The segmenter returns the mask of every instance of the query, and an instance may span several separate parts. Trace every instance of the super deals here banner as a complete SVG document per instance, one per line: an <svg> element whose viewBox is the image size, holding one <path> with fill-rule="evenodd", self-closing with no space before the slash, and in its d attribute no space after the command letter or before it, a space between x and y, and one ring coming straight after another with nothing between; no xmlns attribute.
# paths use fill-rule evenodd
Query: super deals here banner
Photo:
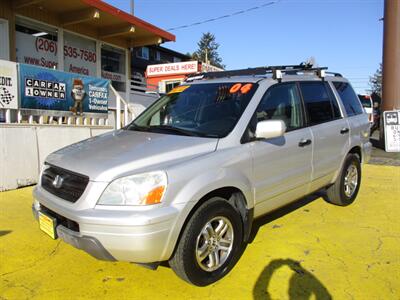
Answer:
<svg viewBox="0 0 400 300"><path fill-rule="evenodd" d="M21 109L25 109L62 111L71 112L75 114L94 113L108 113L109 85L109 80L69 73L22 64L21 63L19 68Z"/></svg>

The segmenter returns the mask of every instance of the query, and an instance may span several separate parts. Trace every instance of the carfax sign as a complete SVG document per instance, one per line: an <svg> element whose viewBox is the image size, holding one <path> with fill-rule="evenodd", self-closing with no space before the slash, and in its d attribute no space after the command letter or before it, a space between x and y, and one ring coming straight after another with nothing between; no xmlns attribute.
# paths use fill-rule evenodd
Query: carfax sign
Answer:
<svg viewBox="0 0 400 300"><path fill-rule="evenodd" d="M91 77L77 74L67 73L49 69L41 68L23 64L20 64L20 93L21 103L20 108L25 109L41 110L64 111L71 112L75 114L94 113L108 113L109 84L109 80Z"/></svg>
<svg viewBox="0 0 400 300"><path fill-rule="evenodd" d="M18 109L18 99L17 78L17 64L15 63L3 60L0 60L0 108L9 109Z"/></svg>

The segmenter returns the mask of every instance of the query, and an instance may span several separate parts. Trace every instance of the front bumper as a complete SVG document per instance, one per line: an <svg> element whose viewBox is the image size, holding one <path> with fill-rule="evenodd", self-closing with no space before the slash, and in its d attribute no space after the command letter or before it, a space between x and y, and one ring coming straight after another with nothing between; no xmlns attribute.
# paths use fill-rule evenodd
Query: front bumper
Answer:
<svg viewBox="0 0 400 300"><path fill-rule="evenodd" d="M102 245L96 238L87 236L83 236L78 232L71 230L66 227L62 225L58 225L56 229L57 236L67 243L75 247L75 248L83 250L94 257L100 260L115 261L115 259ZM32 211L34 216L37 221L38 219L39 210L32 204Z"/></svg>
<svg viewBox="0 0 400 300"><path fill-rule="evenodd" d="M107 209L87 209L77 210L73 209L73 205L68 209L65 205L65 201L49 193L39 186L35 188L33 193L34 197L41 205L32 205L33 212L36 218L40 210L53 212L58 215L71 221L78 224L78 231L70 229L62 225L58 225L56 229L59 237L73 246L86 252L99 259L106 260L112 260L127 261L141 263L149 263L167 260L171 254L169 249L173 248L169 243L171 231L180 211L174 207L162 207L140 211Z"/></svg>

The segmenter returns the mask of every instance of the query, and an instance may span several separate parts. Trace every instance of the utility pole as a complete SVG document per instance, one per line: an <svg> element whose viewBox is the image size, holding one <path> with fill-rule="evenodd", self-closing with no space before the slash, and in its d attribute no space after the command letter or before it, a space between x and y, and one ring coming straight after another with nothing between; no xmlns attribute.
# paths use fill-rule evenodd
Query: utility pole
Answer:
<svg viewBox="0 0 400 300"><path fill-rule="evenodd" d="M130 3L130 9L131 15L134 15L134 0L131 0Z"/></svg>
<svg viewBox="0 0 400 300"><path fill-rule="evenodd" d="M384 25L383 57L383 78L382 82L383 86L382 97L382 110L389 110L400 109L400 0L385 0Z"/></svg>
<svg viewBox="0 0 400 300"><path fill-rule="evenodd" d="M400 110L400 0L385 0L384 11L384 28L383 51L383 67L382 90L382 97L381 112L391 110ZM383 121L381 117L380 136L381 143L384 141L384 130Z"/></svg>

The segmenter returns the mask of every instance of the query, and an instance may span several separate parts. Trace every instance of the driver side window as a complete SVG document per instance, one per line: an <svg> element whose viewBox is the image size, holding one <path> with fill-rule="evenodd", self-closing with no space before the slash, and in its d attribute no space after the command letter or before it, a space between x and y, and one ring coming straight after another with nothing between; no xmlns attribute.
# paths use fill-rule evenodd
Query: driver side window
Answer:
<svg viewBox="0 0 400 300"><path fill-rule="evenodd" d="M282 120L286 125L288 131L289 131L304 127L304 122L303 111L298 90L296 83L284 83L282 84L275 85L268 89L261 101L256 111L256 116L257 122L268 120Z"/></svg>

